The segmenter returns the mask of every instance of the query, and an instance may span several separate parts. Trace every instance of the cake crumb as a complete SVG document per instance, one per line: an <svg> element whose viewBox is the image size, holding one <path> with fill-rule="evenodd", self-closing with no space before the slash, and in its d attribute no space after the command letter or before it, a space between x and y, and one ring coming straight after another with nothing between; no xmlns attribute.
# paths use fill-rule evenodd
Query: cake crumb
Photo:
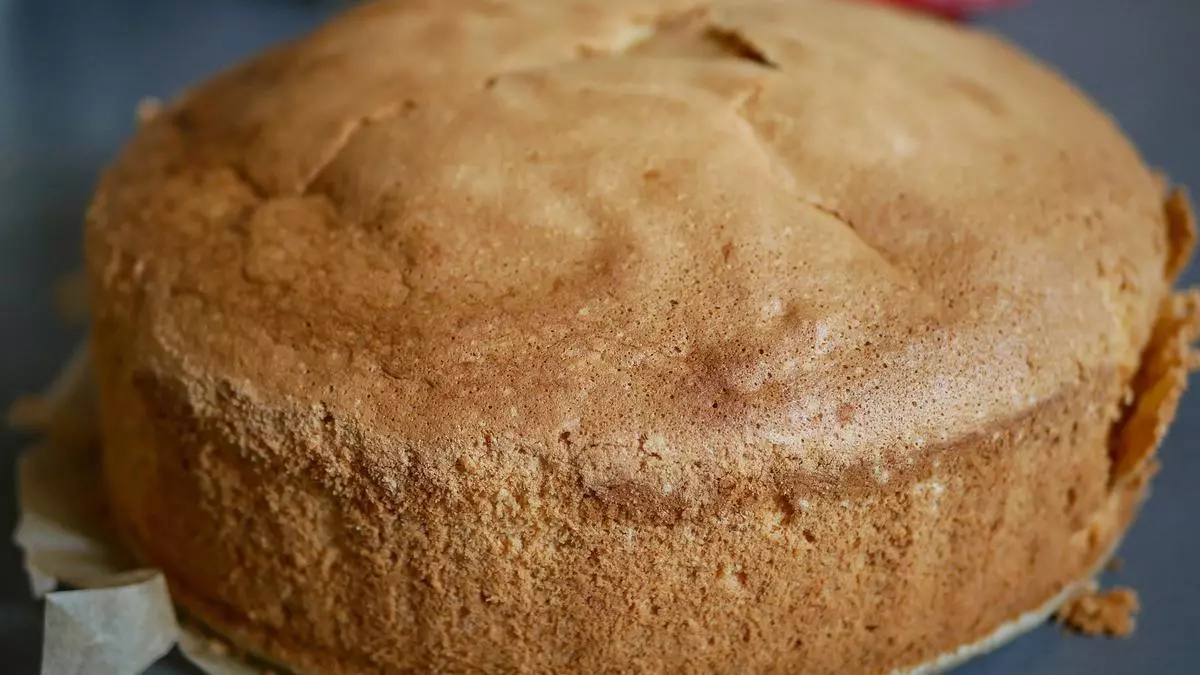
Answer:
<svg viewBox="0 0 1200 675"><path fill-rule="evenodd" d="M1128 588L1120 587L1101 592L1093 586L1084 590L1066 602L1058 611L1056 615L1059 622L1071 629L1085 635L1111 635L1117 637L1125 637L1131 634L1135 627L1135 615L1139 609L1139 602L1136 592Z"/></svg>

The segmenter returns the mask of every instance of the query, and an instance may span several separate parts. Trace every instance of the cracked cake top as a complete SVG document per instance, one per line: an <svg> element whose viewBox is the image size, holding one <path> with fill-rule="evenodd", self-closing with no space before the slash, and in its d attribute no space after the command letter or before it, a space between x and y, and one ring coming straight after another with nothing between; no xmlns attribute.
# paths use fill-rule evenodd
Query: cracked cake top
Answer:
<svg viewBox="0 0 1200 675"><path fill-rule="evenodd" d="M414 453L449 458L507 443L581 465L596 481L656 471L655 485L683 486L714 465L723 476L786 470L831 477L854 465L883 482L921 452L1017 415L1099 373L1131 374L1174 269L1162 187L1107 118L1062 80L994 38L892 10L831 0L721 2L434 0L372 3L189 92L148 122L105 178L89 216L88 253L99 286L127 300L99 311L132 313L146 371L181 381L196 408L246 400L280 413L288 424L247 415L246 426L269 439L334 422L373 468L403 463Z"/></svg>

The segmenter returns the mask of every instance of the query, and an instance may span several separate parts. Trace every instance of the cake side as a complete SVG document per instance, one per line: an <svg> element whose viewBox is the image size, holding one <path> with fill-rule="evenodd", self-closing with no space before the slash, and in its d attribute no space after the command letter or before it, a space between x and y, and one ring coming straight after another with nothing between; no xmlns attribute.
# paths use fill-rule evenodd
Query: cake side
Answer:
<svg viewBox="0 0 1200 675"><path fill-rule="evenodd" d="M739 509L722 515L632 511L580 489L581 474L524 448L498 446L488 461L452 464L449 477L421 461L392 476L397 490L383 494L353 465L352 444L331 440L352 431L330 428L331 444L282 454L224 417L196 415L170 386L111 376L101 378L107 401L138 413L106 420L106 463L121 526L148 563L164 569L183 607L228 632L243 646L306 673L556 671L568 668L606 672L881 672L915 665L989 634L1088 573L1125 528L1143 486L1144 473L1111 489L1108 449L1114 379L1097 377L1097 392L1071 392L1022 420L1007 421L953 447L935 449L910 477L868 496L786 488L763 481L738 483ZM221 407L240 409L248 403L229 399Z"/></svg>

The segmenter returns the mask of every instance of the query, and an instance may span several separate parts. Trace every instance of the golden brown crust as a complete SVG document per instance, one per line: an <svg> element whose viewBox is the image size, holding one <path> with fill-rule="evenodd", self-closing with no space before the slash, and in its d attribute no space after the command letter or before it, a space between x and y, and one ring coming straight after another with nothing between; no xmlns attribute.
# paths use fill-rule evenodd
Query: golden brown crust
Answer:
<svg viewBox="0 0 1200 675"><path fill-rule="evenodd" d="M1077 579L1123 527L1181 386L1195 307L1168 298L1170 280L1190 255L1189 221L1109 120L1056 77L991 37L879 8L838 1L638 2L634 1L375 2L194 90L146 123L99 187L86 229L108 478L122 525L196 612L214 614L268 654L321 672L563 670L871 672L910 665L984 635Z"/></svg>
<svg viewBox="0 0 1200 675"><path fill-rule="evenodd" d="M1186 385L1192 358L1191 346L1200 330L1200 292L1192 291L1171 296L1165 301L1139 370L1132 381L1124 419L1118 425L1113 434L1113 479L1119 481L1138 474L1159 446L1176 411Z"/></svg>
<svg viewBox="0 0 1200 675"><path fill-rule="evenodd" d="M693 457L706 455L727 474L756 475L776 467L832 479L864 458L889 474L925 445L948 442L987 420L1015 416L1101 366L1135 368L1165 284L1162 274L1166 235L1156 183L1115 129L1068 87L989 38L883 11L825 2L718 4L705 23L756 46L774 66L740 58L633 58L658 40L681 41L619 3L524 2L504 11L440 2L428 9L372 7L370 21L353 14L316 34L201 87L147 126L105 181L90 221L91 254L108 287L132 282L147 290L137 320L156 353L150 369L204 382L250 383L264 406L325 407L338 421L433 446L492 435L558 453L564 431L571 436L570 458L591 447L597 482L625 481L654 438L671 447L649 487L690 476ZM579 45L618 55L581 58Z"/></svg>
<svg viewBox="0 0 1200 675"><path fill-rule="evenodd" d="M1164 207L1168 228L1168 237L1170 254L1167 262L1166 275L1168 279L1176 279L1191 259L1195 248L1197 235L1195 217L1186 190L1176 187L1170 193Z"/></svg>

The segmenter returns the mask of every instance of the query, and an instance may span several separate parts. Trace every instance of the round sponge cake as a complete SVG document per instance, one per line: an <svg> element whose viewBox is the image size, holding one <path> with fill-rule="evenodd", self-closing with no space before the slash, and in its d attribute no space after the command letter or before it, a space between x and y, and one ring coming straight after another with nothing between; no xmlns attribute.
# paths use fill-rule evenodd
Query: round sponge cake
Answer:
<svg viewBox="0 0 1200 675"><path fill-rule="evenodd" d="M1147 169L1113 124L1067 84L997 39L949 24L850 1L495 0L373 2L190 91L141 128L99 186L86 230L107 482L115 521L143 560L163 570L180 605L248 650L304 673L880 673L939 663L1052 601L1101 562L1132 518L1184 381L1196 302L1170 290L1194 238L1186 201Z"/></svg>

